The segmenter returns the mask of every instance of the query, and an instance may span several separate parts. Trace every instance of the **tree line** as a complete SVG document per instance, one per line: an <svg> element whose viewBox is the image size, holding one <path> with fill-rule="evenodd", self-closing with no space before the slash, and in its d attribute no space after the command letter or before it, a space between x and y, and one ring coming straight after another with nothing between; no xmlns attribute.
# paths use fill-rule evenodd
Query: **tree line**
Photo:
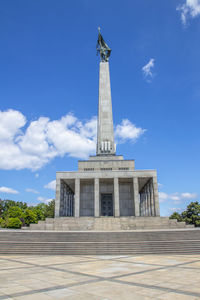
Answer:
<svg viewBox="0 0 200 300"><path fill-rule="evenodd" d="M0 199L0 227L5 228L20 228L23 226L28 226L32 223L38 223L38 221L43 220L47 218L53 218L54 216L55 200L50 201L48 204L42 203L39 204L35 206L28 206L27 203L23 202L18 202L11 200L4 200Z"/></svg>

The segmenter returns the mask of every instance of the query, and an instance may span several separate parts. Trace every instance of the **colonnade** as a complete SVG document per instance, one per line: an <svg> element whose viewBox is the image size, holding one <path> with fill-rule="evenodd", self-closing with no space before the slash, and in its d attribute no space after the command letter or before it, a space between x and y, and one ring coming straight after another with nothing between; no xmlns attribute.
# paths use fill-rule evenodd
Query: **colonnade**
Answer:
<svg viewBox="0 0 200 300"><path fill-rule="evenodd" d="M159 204L157 188L157 182L154 177L150 179L149 180L141 190L140 193L140 216L159 216Z"/></svg>
<svg viewBox="0 0 200 300"><path fill-rule="evenodd" d="M112 180L114 180L114 195L113 199L114 209L113 213L114 217L120 217L120 213L119 192L119 178L116 177ZM99 217L101 216L100 209L100 198L99 187L100 183L99 182L99 178L95 178L94 181L94 217ZM76 178L75 181L75 217L80 217L80 178ZM138 178L133 177L135 178L131 179L133 180L134 206L135 216L139 216L139 201L138 182Z"/></svg>
<svg viewBox="0 0 200 300"><path fill-rule="evenodd" d="M157 182L156 177L150 178L143 188L139 192L139 185L137 177L133 177L133 194L134 208L133 215L137 217L142 216L159 216L159 204L157 188ZM60 203L59 216L69 216L80 217L80 178L75 178L75 189L73 193L72 189L63 181L61 181L60 186ZM114 187L113 204L113 217L120 217L120 210L119 187L119 178L115 177L113 180ZM101 217L100 206L100 178L94 178L94 217Z"/></svg>
<svg viewBox="0 0 200 300"><path fill-rule="evenodd" d="M70 217L74 215L74 194L72 190L67 184L62 181L61 183L60 192L61 193L60 196L61 199L60 204L60 216L68 216Z"/></svg>

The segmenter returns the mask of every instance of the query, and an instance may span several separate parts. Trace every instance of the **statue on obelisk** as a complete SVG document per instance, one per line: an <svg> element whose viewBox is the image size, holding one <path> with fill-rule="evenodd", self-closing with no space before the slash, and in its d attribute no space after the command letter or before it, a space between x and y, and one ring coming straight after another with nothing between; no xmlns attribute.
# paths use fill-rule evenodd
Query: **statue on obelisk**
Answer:
<svg viewBox="0 0 200 300"><path fill-rule="evenodd" d="M106 62L109 61L110 53L111 55L111 50L105 42L100 32L100 27L98 27L98 31L99 31L97 43L96 50L97 48L97 54L100 53L101 62L102 61Z"/></svg>
<svg viewBox="0 0 200 300"><path fill-rule="evenodd" d="M112 155L116 155L116 149L114 141L113 120L112 111L111 90L110 83L109 64L108 60L111 53L111 50L105 42L100 32L100 27L99 30L97 46L97 50L100 54L101 62L100 60L99 75L99 101L98 118L97 141L97 150L96 152L98 156Z"/></svg>

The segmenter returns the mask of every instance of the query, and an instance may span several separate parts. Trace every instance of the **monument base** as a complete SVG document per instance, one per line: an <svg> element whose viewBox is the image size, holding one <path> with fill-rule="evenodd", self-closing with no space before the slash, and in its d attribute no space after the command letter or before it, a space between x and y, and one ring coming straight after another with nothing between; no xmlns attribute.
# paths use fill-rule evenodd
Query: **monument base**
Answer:
<svg viewBox="0 0 200 300"><path fill-rule="evenodd" d="M167 217L121 217L117 218L113 217L102 217L98 218L90 217L82 217L78 218L70 217L61 217L57 218L48 218L44 221L39 221L38 224L31 224L30 227L25 227L21 229L38 230L45 230L68 231L117 231L130 230L134 230L163 229L171 229L186 228L195 227L192 225L188 225L184 222L179 222L175 219L170 219Z"/></svg>

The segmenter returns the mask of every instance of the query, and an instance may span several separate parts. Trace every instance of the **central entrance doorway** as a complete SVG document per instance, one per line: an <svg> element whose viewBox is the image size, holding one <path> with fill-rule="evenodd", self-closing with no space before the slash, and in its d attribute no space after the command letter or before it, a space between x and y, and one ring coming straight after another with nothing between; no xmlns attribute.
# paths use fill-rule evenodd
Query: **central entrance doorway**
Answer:
<svg viewBox="0 0 200 300"><path fill-rule="evenodd" d="M111 194L101 194L101 216L113 216L113 195Z"/></svg>

